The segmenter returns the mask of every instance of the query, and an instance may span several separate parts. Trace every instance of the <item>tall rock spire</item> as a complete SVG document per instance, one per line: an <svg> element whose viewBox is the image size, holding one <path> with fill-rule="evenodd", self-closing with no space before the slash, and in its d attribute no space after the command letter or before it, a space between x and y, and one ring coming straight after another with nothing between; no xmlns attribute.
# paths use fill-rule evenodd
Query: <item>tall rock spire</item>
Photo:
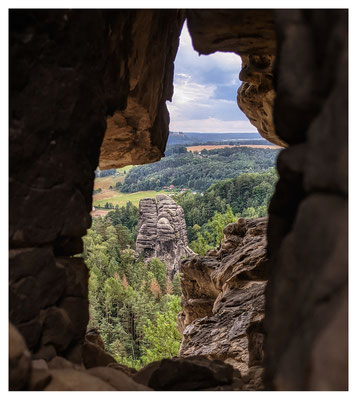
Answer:
<svg viewBox="0 0 357 400"><path fill-rule="evenodd" d="M136 243L136 251L138 255L143 254L146 261L156 257L165 263L171 279L179 268L180 260L184 257L190 256L195 254L188 246L186 228L183 209L176 202L166 195L157 195L156 200L153 198L145 198L140 201L139 206L139 210L138 233Z"/></svg>

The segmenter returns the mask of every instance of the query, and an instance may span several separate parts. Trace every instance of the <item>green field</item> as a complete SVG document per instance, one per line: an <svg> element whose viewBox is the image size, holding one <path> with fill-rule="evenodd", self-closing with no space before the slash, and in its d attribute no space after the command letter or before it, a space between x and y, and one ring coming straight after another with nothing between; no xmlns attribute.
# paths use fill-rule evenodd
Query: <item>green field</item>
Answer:
<svg viewBox="0 0 357 400"><path fill-rule="evenodd" d="M131 165L130 165L128 166L117 169L117 172L120 173L120 176L115 176L111 175L109 176L96 178L94 182L94 190L96 190L100 188L103 190L109 189L111 185L114 189L117 182L119 182L124 183L125 177L126 179L126 174L135 166Z"/></svg>
<svg viewBox="0 0 357 400"><path fill-rule="evenodd" d="M107 190L103 192L93 196L93 206L99 206L104 207L107 202L114 205L125 206L127 202L131 201L135 206L138 206L141 199L148 197L154 197L159 194L168 194L168 192L162 191L158 192L154 191L144 191L132 193L121 193L117 191L113 190Z"/></svg>
<svg viewBox="0 0 357 400"><path fill-rule="evenodd" d="M158 194L168 194L168 192L162 191L157 192L155 191L143 191L132 193L122 193L117 190L110 189L111 185L114 189L117 182L124 183L127 173L135 166L130 165L116 170L121 174L118 176L108 176L104 177L96 178L94 182L94 191L100 188L103 190L99 193L93 195L93 206L98 207L104 207L107 202L114 205L125 206L127 202L131 201L135 206L139 206L139 201L143 198L150 197L154 198Z"/></svg>

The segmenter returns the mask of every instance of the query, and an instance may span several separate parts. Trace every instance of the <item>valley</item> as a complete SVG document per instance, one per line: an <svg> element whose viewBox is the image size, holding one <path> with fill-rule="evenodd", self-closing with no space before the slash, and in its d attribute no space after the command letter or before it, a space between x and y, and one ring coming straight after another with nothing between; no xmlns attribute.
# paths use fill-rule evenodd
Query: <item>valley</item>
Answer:
<svg viewBox="0 0 357 400"><path fill-rule="evenodd" d="M203 256L224 242L224 228L242 217L247 219L264 217L277 180L277 175L274 167L279 150L277 146L218 144L209 142L194 146L178 144L166 146L166 156L157 163L96 172L93 198L92 225L84 239L84 249L83 256L89 269L90 329L98 329L106 350L121 364L134 369L142 368L150 362L178 355L183 335L177 329L177 317L188 313L185 299L180 297L188 275L186 269L181 270L181 261L192 256ZM190 290L188 285L185 290L186 295Z"/></svg>

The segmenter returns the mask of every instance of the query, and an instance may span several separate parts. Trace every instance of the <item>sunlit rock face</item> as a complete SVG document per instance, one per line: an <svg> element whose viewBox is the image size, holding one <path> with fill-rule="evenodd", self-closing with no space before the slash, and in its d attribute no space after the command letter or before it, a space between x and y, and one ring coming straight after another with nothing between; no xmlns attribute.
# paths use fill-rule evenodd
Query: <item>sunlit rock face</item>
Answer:
<svg viewBox="0 0 357 400"><path fill-rule="evenodd" d="M194 48L201 54L209 54L219 51L234 52L242 57L242 69L239 75L242 84L238 91L237 104L246 115L250 121L257 129L261 136L273 143L285 147L286 143L277 136L274 125L273 116L273 110L275 95L273 84L273 69L276 47L276 42L273 10L268 10L228 10L188 10L188 27L191 35Z"/></svg>
<svg viewBox="0 0 357 400"><path fill-rule="evenodd" d="M203 257L196 256L182 262L181 267L181 281L183 293L182 304L182 311L178 318L179 326L183 336L180 352L181 357L197 355L205 355L211 359L222 360L239 370L244 379L246 385L245 389L257 389L262 388L261 376L262 372L263 350L262 350L264 334L262 323L264 312L265 298L264 294L266 283L264 266L266 259L266 232L267 218L245 220L240 218L236 223L229 224L224 230L225 238L220 248L209 252Z"/></svg>
<svg viewBox="0 0 357 400"><path fill-rule="evenodd" d="M173 62L178 48L179 38L183 23L184 14L182 10L137 10L129 15L125 31L127 57L121 60L120 71L115 73L122 74L127 73L129 88L126 106L124 109L116 110L107 119L107 125L101 149L99 165L101 169L117 168L122 166L143 164L158 161L163 156L168 136L169 115L166 106L166 101L171 100L173 93ZM120 25L120 32L112 31L111 36L118 41L124 27ZM119 52L120 48L116 46L114 51Z"/></svg>
<svg viewBox="0 0 357 400"><path fill-rule="evenodd" d="M136 243L136 252L139 256L141 253L146 261L156 257L165 263L170 277L172 278L174 274L178 271L180 262L182 258L195 254L188 246L187 240L186 225L182 207L169 197L165 195L157 195L156 200L153 198L147 198L140 200L139 207L138 233Z"/></svg>
<svg viewBox="0 0 357 400"><path fill-rule="evenodd" d="M243 84L238 88L237 102L239 107L245 114L251 123L255 126L262 137L273 143L286 148L286 143L276 135L273 118L273 112L275 96L275 92L273 86L273 68L275 57L272 55L250 55L248 56L242 56L242 68L239 77Z"/></svg>

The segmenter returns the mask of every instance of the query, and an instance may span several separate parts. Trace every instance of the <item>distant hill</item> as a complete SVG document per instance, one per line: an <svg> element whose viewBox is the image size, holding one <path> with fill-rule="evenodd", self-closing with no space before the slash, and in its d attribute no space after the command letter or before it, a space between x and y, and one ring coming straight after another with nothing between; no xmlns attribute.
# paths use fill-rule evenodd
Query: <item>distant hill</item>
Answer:
<svg viewBox="0 0 357 400"><path fill-rule="evenodd" d="M167 145L180 144L201 144L209 142L220 142L239 141L256 140L263 141L267 143L258 133L210 133L188 132L172 132L170 131L168 140Z"/></svg>
<svg viewBox="0 0 357 400"><path fill-rule="evenodd" d="M232 178L244 173L263 172L269 168L274 167L276 159L280 149L270 149L243 147L234 147L220 148L207 151L201 151L201 154L188 152L186 146L177 146L184 149L186 152L171 153L163 158L158 162L145 165L138 166L130 170L126 177L125 181L121 188L121 193L132 193L140 191L153 190L158 191L171 186L177 189L190 189L195 191L202 192L208 189L210 185L224 179Z"/></svg>

